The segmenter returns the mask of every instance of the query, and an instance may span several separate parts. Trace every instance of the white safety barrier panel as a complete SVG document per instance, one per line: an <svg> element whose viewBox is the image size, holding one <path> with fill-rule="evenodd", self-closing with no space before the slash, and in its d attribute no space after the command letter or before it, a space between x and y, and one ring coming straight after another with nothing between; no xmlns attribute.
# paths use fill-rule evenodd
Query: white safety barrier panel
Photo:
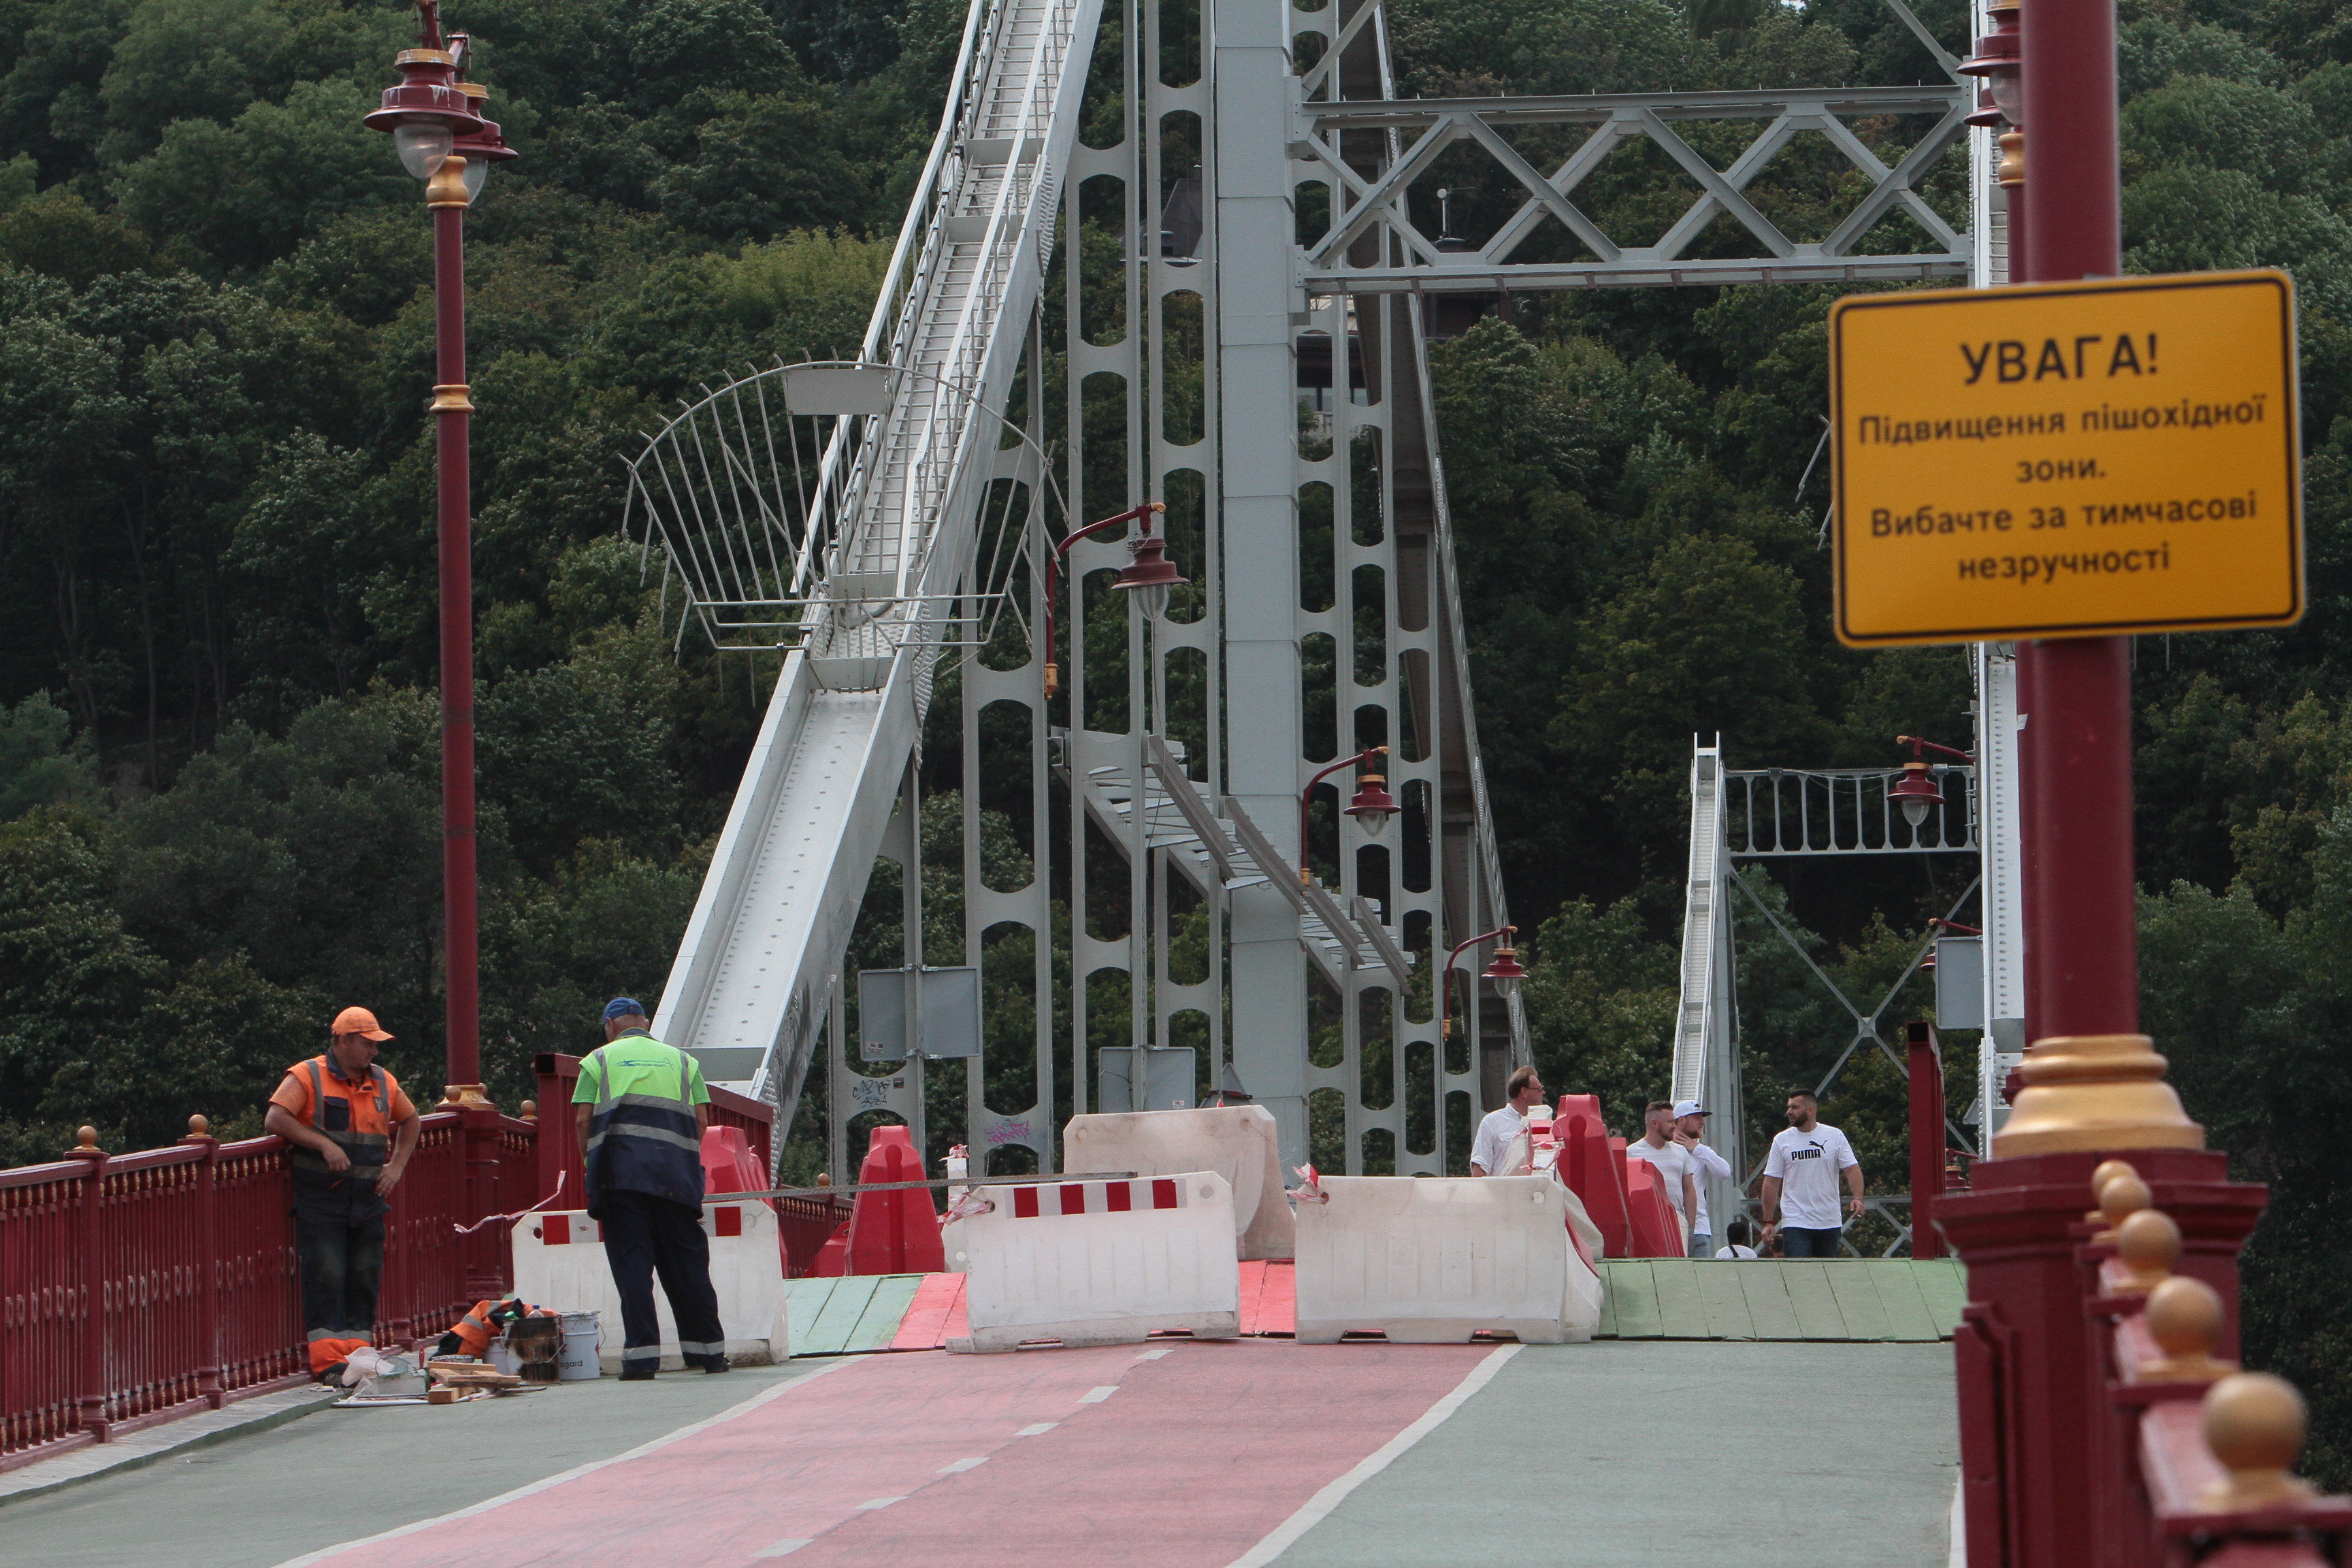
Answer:
<svg viewBox="0 0 2352 1568"><path fill-rule="evenodd" d="M1076 1175L1089 1172L1132 1172L1142 1177L1195 1171L1213 1171L1224 1177L1233 1192L1239 1259L1288 1259L1294 1256L1293 1221L1283 1186L1274 1116L1261 1105L1084 1115L1072 1118L1065 1130L1065 1167Z"/></svg>
<svg viewBox="0 0 2352 1568"><path fill-rule="evenodd" d="M1196 1171L1150 1178L974 1186L975 1199L987 1206L962 1220L970 1338L950 1341L950 1352L1010 1352L1027 1341L1059 1340L1066 1346L1140 1342L1151 1331L1186 1330L1202 1338L1233 1338L1238 1335L1239 1285L1232 1187L1221 1173Z"/></svg>
<svg viewBox="0 0 2352 1568"><path fill-rule="evenodd" d="M789 1340L776 1215L765 1202L707 1202L701 1222L709 1241L710 1270L729 1359L738 1364L764 1364L787 1359ZM582 1210L527 1214L511 1229L515 1294L529 1302L565 1312L597 1311L600 1315L599 1361L605 1372L618 1373L625 1339L620 1299L612 1279L598 1223ZM661 1336L661 1367L673 1370L682 1367L674 1314L656 1278L654 1289Z"/></svg>
<svg viewBox="0 0 2352 1568"><path fill-rule="evenodd" d="M1601 1283L1570 1239L1567 1206L1575 1196L1550 1175L1483 1178L1321 1177L1318 1188L1302 1189L1297 1216L1296 1336L1301 1343L1330 1343L1350 1331L1380 1331L1399 1342L1460 1342L1479 1331L1506 1332L1532 1344L1589 1341L1599 1324Z"/></svg>

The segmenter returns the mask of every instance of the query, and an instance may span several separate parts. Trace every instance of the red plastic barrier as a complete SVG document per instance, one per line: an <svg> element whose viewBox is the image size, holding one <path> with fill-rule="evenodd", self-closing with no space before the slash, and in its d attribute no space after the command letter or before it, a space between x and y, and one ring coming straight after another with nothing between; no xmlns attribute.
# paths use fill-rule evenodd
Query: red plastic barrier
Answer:
<svg viewBox="0 0 2352 1568"><path fill-rule="evenodd" d="M1633 1236L1631 1256L1653 1258L1680 1258L1687 1255L1676 1215L1669 1202L1655 1168L1645 1160L1622 1157L1628 1185Z"/></svg>
<svg viewBox="0 0 2352 1568"><path fill-rule="evenodd" d="M1559 1166L1567 1185L1579 1196L1588 1216L1600 1231L1608 1258L1631 1256L1631 1235L1622 1156L1612 1153L1598 1115L1566 1113L1554 1122L1562 1145ZM1593 1100L1595 1096L1564 1097L1564 1100Z"/></svg>
<svg viewBox="0 0 2352 1568"><path fill-rule="evenodd" d="M817 1248L808 1273L811 1278L841 1278L847 1272L847 1252L849 1242L850 1222L845 1220Z"/></svg>
<svg viewBox="0 0 2352 1568"><path fill-rule="evenodd" d="M741 1128L721 1125L707 1127L703 1131L700 1152L707 1194L764 1191L770 1184Z"/></svg>
<svg viewBox="0 0 2352 1568"><path fill-rule="evenodd" d="M854 1275L943 1272L945 1260L938 1214L928 1189L908 1188L895 1191L857 1193L848 1229L844 1273ZM919 1182L926 1176L923 1164L904 1125L874 1127L858 1178L860 1183Z"/></svg>

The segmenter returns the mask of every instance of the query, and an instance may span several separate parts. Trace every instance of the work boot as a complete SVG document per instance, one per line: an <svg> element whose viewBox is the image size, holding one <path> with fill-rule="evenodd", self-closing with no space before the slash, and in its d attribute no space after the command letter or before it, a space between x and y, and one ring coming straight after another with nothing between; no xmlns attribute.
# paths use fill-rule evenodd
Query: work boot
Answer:
<svg viewBox="0 0 2352 1568"><path fill-rule="evenodd" d="M697 1363L705 1373L721 1373L732 1370L724 1353L697 1357Z"/></svg>
<svg viewBox="0 0 2352 1568"><path fill-rule="evenodd" d="M656 1379L657 1372L657 1363L648 1362L634 1364L625 1364L619 1375L620 1381L651 1381Z"/></svg>

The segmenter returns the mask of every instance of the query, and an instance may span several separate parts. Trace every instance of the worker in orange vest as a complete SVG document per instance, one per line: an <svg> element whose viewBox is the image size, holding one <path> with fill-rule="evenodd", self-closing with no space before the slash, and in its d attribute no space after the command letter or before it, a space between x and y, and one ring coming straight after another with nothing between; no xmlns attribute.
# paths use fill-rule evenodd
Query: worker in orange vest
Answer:
<svg viewBox="0 0 2352 1568"><path fill-rule="evenodd" d="M335 1352L344 1342L373 1342L376 1299L383 1264L385 1213L420 1137L421 1118L393 1076L374 1062L381 1044L392 1038L368 1009L346 1007L333 1021L329 1050L289 1068L270 1099L264 1129L290 1144L304 1325L316 1376L341 1356Z"/></svg>

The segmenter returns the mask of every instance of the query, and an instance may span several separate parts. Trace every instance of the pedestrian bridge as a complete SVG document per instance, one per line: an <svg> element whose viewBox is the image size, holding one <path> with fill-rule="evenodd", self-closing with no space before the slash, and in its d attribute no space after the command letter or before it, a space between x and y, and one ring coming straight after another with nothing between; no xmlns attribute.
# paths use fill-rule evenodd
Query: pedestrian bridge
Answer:
<svg viewBox="0 0 2352 1568"><path fill-rule="evenodd" d="M55 1489L32 1489L47 1461L0 1478L0 1562L100 1568L168 1555L189 1568L684 1564L873 1564L946 1558L966 1565L1150 1564L1152 1568L1612 1565L1946 1563L1958 1458L1950 1350L1915 1331L1948 1291L1932 1266L1663 1263L1625 1268L1615 1338L1567 1346L1298 1344L1264 1331L1276 1269L1261 1269L1259 1331L1240 1338L963 1357L936 1350L796 1355L782 1365L628 1384L609 1379L456 1406L329 1409ZM921 1276L832 1280L810 1323L845 1352L903 1325L925 1291ZM1773 1300L1771 1273L1786 1272L1787 1318L1727 1305ZM1734 1341L1779 1326L1824 1337ZM1886 1303L1917 1301L1900 1331ZM1852 1336L1829 1338L1825 1301Z"/></svg>

